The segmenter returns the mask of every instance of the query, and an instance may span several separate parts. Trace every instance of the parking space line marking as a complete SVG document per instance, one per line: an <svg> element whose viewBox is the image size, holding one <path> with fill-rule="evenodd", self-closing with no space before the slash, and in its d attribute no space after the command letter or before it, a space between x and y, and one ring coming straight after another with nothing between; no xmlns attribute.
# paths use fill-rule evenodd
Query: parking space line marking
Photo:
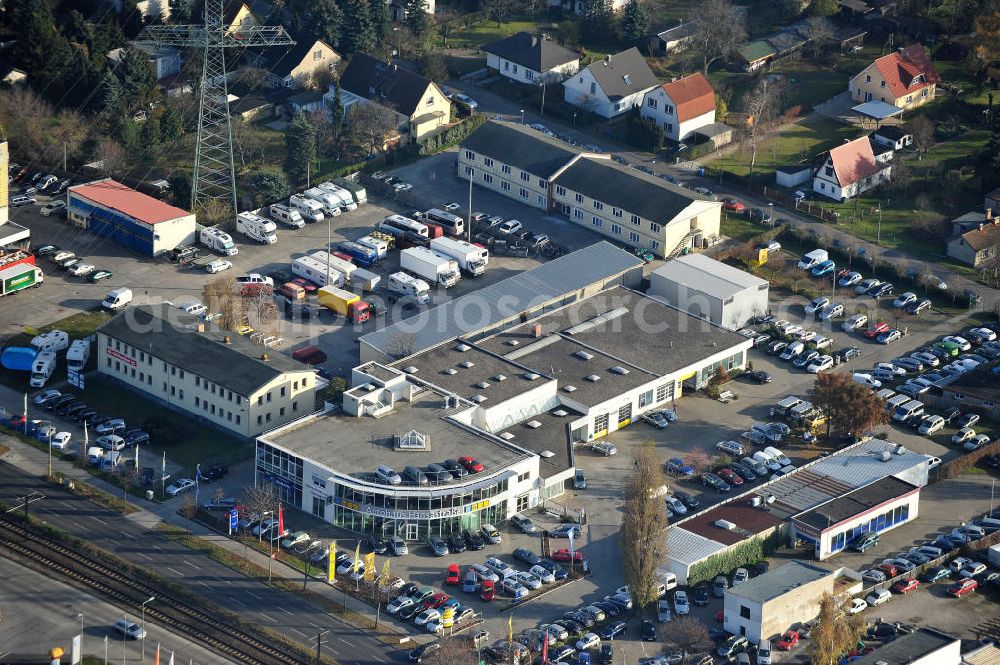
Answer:
<svg viewBox="0 0 1000 665"><path fill-rule="evenodd" d="M376 660L380 662L385 662L383 659L378 656L373 655L372 657Z"/></svg>
<svg viewBox="0 0 1000 665"><path fill-rule="evenodd" d="M308 621L309 625L313 626L314 627L319 628L319 626L317 624L310 621Z"/></svg>
<svg viewBox="0 0 1000 665"><path fill-rule="evenodd" d="M292 631L298 634L304 638L308 638L308 636L304 633L295 628L291 628Z"/></svg>
<svg viewBox="0 0 1000 665"><path fill-rule="evenodd" d="M209 589L211 589L211 587L201 580L197 580L198 583Z"/></svg>
<svg viewBox="0 0 1000 665"><path fill-rule="evenodd" d="M244 603L234 598L230 597L229 600L234 603L238 605L243 607L247 607L248 606Z"/></svg>
<svg viewBox="0 0 1000 665"><path fill-rule="evenodd" d="M67 508L73 509L74 507L73 505L65 501L59 501L60 504Z"/></svg>
<svg viewBox="0 0 1000 665"><path fill-rule="evenodd" d="M215 577L216 580L222 583L229 584L233 584L233 582L219 577Z"/></svg>
<svg viewBox="0 0 1000 665"><path fill-rule="evenodd" d="M293 613L284 608L280 606L276 606L279 610L287 614L292 615Z"/></svg>
<svg viewBox="0 0 1000 665"><path fill-rule="evenodd" d="M339 640L345 644L350 647L353 647L353 645L349 642L343 638L340 638L338 637Z"/></svg>
<svg viewBox="0 0 1000 665"><path fill-rule="evenodd" d="M184 563L196 569L200 569L200 566L194 564L187 560L182 560L183 562Z"/></svg>
<svg viewBox="0 0 1000 665"><path fill-rule="evenodd" d="M108 523L104 520L98 517L94 516L89 516L96 521L97 521L102 524L106 524Z"/></svg>
<svg viewBox="0 0 1000 665"><path fill-rule="evenodd" d="M152 561L153 559L149 556L146 554L142 552L136 552L136 554L146 559L147 560Z"/></svg>
<svg viewBox="0 0 1000 665"><path fill-rule="evenodd" d="M125 531L121 532L124 537L132 539L136 539L136 536L132 535Z"/></svg>
<svg viewBox="0 0 1000 665"><path fill-rule="evenodd" d="M171 567L167 566L166 568L174 573L178 576L183 576L183 573Z"/></svg>
<svg viewBox="0 0 1000 665"><path fill-rule="evenodd" d="M261 596L258 595L251 591L247 590L246 589L246 593L259 600L261 599Z"/></svg>
<svg viewBox="0 0 1000 665"><path fill-rule="evenodd" d="M275 619L261 612L257 613L263 617L274 623L278 623L279 622Z"/></svg>

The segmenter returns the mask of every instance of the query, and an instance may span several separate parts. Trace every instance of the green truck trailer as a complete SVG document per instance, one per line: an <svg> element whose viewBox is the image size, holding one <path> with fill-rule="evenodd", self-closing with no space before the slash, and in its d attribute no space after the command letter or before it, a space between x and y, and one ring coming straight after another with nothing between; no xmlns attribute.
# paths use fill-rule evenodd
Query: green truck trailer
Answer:
<svg viewBox="0 0 1000 665"><path fill-rule="evenodd" d="M31 264L20 264L6 269L0 270L0 296L10 294L31 287L40 285L44 280L44 274L42 270Z"/></svg>

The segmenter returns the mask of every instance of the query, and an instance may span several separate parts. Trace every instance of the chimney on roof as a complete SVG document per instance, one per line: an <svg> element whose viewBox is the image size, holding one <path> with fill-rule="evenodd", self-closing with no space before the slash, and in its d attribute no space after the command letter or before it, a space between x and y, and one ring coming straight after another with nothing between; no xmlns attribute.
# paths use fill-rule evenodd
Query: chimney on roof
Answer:
<svg viewBox="0 0 1000 665"><path fill-rule="evenodd" d="M540 324L534 324L533 329L533 334L534 338L541 338L542 334L542 328Z"/></svg>
<svg viewBox="0 0 1000 665"><path fill-rule="evenodd" d="M265 362L269 361L269 357L267 353L265 352L261 354L260 359L261 360Z"/></svg>
<svg viewBox="0 0 1000 665"><path fill-rule="evenodd" d="M988 220L992 220L993 216L993 209L991 208L987 208L985 212L986 218Z"/></svg>

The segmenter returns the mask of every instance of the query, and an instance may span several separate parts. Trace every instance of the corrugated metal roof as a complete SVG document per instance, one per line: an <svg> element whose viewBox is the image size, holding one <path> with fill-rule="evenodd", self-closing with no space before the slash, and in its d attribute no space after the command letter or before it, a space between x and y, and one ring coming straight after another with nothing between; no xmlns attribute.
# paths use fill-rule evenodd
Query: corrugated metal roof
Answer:
<svg viewBox="0 0 1000 665"><path fill-rule="evenodd" d="M724 550L727 546L687 530L680 526L668 526L667 537L668 561L676 562L685 568L718 552Z"/></svg>
<svg viewBox="0 0 1000 665"><path fill-rule="evenodd" d="M885 476L903 474L920 465L927 465L929 457L920 453L903 448L903 454L896 453L900 447L895 444L878 439L871 439L853 448L846 454L833 455L822 460L811 467L815 473L824 475L849 485L853 488L861 487ZM882 461L882 452L890 452L888 461Z"/></svg>
<svg viewBox="0 0 1000 665"><path fill-rule="evenodd" d="M747 289L756 289L762 285L767 285L767 281L701 254L691 254L670 260L651 274L664 278L693 290L703 292L722 300L735 295Z"/></svg>
<svg viewBox="0 0 1000 665"><path fill-rule="evenodd" d="M605 241L590 246L545 263L530 271L517 274L494 284L464 295L412 318L370 333L360 338L361 342L384 353L395 336L406 335L412 340L412 353L416 353L457 337L490 328L494 324L516 316L520 313L577 291L592 284L605 282L643 265L641 260Z"/></svg>
<svg viewBox="0 0 1000 665"><path fill-rule="evenodd" d="M116 210L135 219L149 224L153 224L185 217L191 214L185 210L172 206L111 179L105 179L68 188L70 193L79 195L113 210Z"/></svg>

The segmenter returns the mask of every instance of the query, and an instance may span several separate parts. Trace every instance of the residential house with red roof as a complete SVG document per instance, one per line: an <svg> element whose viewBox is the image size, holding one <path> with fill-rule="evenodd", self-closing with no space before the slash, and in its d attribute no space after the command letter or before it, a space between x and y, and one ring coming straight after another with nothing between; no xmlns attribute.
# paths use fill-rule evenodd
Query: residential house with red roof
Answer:
<svg viewBox="0 0 1000 665"><path fill-rule="evenodd" d="M705 77L700 72L665 83L645 93L641 109L641 117L650 119L663 129L664 137L670 140L679 142L693 135L698 129L714 123L716 106L714 91Z"/></svg>
<svg viewBox="0 0 1000 665"><path fill-rule="evenodd" d="M147 256L159 256L179 246L196 242L196 224L195 215L140 192L112 179L105 179L70 187L67 192L67 217L74 225L87 229L101 237L107 238L131 250Z"/></svg>
<svg viewBox="0 0 1000 665"><path fill-rule="evenodd" d="M836 147L830 151L824 163L817 171L813 180L813 191L837 201L844 201L889 180L891 176L891 162L883 157L876 158L870 139L864 136Z"/></svg>
<svg viewBox="0 0 1000 665"><path fill-rule="evenodd" d="M891 104L904 110L914 108L934 99L937 85L941 79L929 55L922 45L914 44L879 58L850 80L849 89L853 100L860 102L876 100Z"/></svg>

